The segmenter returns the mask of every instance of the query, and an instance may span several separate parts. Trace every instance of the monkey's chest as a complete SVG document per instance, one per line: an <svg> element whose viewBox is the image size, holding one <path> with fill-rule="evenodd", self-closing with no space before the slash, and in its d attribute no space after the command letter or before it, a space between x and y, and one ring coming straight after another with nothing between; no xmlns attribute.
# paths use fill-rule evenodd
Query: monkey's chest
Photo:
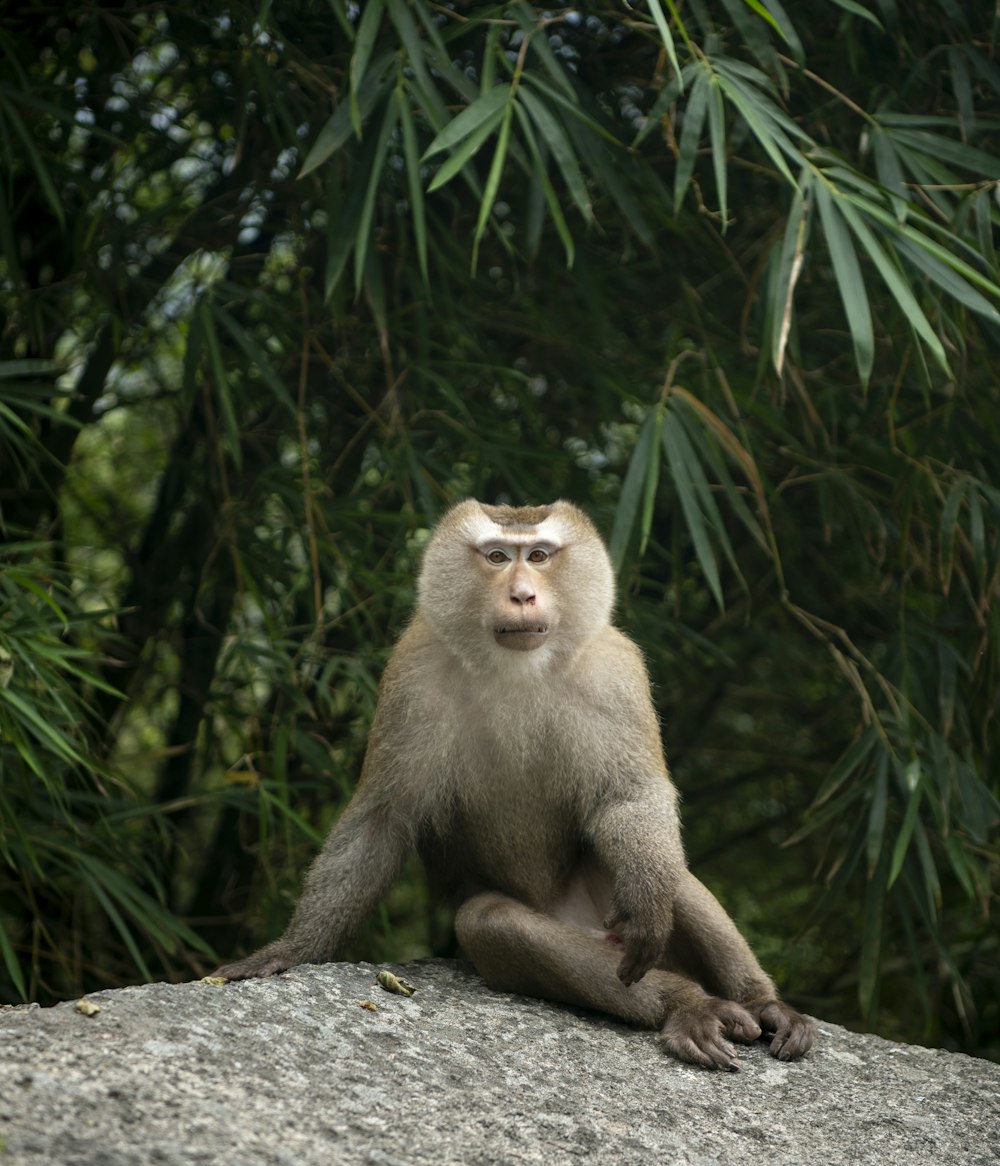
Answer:
<svg viewBox="0 0 1000 1166"><path fill-rule="evenodd" d="M487 737L467 738L456 760L450 811L438 834L436 848L445 861L446 882L464 894L479 889L497 889L538 905L558 894L578 857L581 834L576 806L566 783L561 781L558 760L547 755L545 748L493 750Z"/></svg>

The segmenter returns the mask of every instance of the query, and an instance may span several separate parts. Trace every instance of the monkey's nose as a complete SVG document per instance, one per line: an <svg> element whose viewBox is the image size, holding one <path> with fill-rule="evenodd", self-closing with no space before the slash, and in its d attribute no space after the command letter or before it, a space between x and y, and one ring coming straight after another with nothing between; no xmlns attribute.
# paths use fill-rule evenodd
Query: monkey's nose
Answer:
<svg viewBox="0 0 1000 1166"><path fill-rule="evenodd" d="M536 602L536 595L531 585L524 581L518 580L511 587L510 597L513 602L518 605L534 605Z"/></svg>

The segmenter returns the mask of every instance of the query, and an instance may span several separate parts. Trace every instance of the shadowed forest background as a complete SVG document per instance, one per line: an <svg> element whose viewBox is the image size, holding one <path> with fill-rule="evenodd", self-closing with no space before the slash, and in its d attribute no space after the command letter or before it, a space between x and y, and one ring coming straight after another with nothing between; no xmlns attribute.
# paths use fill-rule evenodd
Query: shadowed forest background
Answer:
<svg viewBox="0 0 1000 1166"><path fill-rule="evenodd" d="M383 664L412 607L414 574L431 524L450 501L579 502L607 536L620 580L618 619L646 652L694 869L723 900L793 1003L829 1020L1000 1059L1000 955L997 930L1000 658L1000 265L997 258L1000 80L994 5L948 1L842 0L783 8L779 0L647 0L574 6L385 0L205 5L0 2L0 999L50 1001L108 985L193 977L281 932L309 857L356 784ZM448 919L430 908L414 865L346 956L388 960L451 950Z"/></svg>

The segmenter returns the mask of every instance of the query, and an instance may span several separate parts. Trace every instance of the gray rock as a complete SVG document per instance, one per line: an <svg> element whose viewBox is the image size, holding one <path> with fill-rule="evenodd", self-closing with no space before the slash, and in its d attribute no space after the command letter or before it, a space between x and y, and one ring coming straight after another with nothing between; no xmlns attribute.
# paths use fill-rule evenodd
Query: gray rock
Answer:
<svg viewBox="0 0 1000 1166"><path fill-rule="evenodd" d="M761 1042L743 1052L741 1073L725 1075L685 1066L661 1055L652 1035L591 1014L487 990L466 964L420 960L399 972L419 989L412 999L389 994L375 984L375 966L343 964L300 968L270 980L225 985L159 984L100 992L88 997L101 1011L87 1018L70 1003L43 1010L34 1006L0 1011L0 1160L8 1166L306 1166L345 1163L379 1166L601 1163L628 1164L806 1163L995 1166L1000 1158L1000 1066L961 1055L893 1043L820 1022L818 1044L802 1063L775 1062Z"/></svg>

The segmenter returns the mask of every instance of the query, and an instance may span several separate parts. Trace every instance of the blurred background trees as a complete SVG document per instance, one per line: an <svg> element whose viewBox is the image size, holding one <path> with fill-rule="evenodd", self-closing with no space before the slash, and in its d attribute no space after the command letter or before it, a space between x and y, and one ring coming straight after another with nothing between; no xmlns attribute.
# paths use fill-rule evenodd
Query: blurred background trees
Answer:
<svg viewBox="0 0 1000 1166"><path fill-rule="evenodd" d="M463 496L536 503L565 495L586 507L608 536L621 581L619 617L649 658L694 869L718 892L795 1002L821 1017L1000 1058L997 892L1000 479L997 46L992 6L844 0L786 11L777 0L660 0L585 6L324 0L220 6L137 3L0 4L0 520L0 998L46 1000L146 978L189 978L281 931L307 860L356 782L382 665L410 610L420 549L443 506ZM414 866L349 955L388 960L449 949L448 920L430 909Z"/></svg>

